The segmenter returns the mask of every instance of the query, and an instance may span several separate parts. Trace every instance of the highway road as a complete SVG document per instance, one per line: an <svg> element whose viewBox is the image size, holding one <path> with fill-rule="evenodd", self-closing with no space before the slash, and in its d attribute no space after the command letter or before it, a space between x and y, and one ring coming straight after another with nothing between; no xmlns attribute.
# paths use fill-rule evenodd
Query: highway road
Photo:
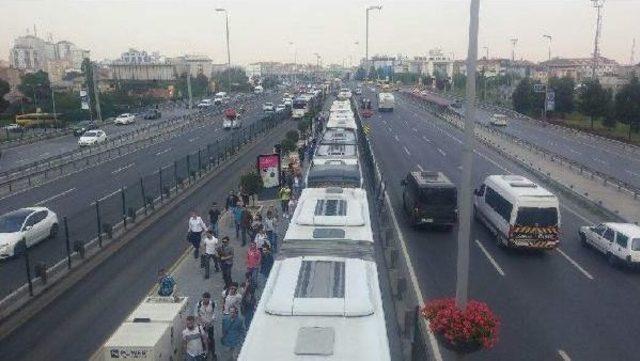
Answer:
<svg viewBox="0 0 640 361"><path fill-rule="evenodd" d="M141 177L145 177L146 194L159 194L159 176L146 177L158 171L160 167L172 164L176 160L227 136L233 131L222 131L221 115L212 118L210 122L200 124L172 138L162 141L144 149L58 179L30 190L0 200L0 214L22 207L32 205L44 205L58 213L59 217L68 216L71 242L78 241L85 242L97 236L97 226L95 200L102 199L100 207L103 223L115 224L121 220L122 212L120 189L124 186L133 186L125 192L128 206L140 207L142 198L139 183ZM24 263L21 259L11 259L0 262L0 298L26 282ZM64 238L61 231L56 239L44 241L30 250L32 264L41 261L50 265L67 256ZM255 123L264 116L261 108L262 102L277 100L277 93L255 98L245 105L247 111L242 116L244 129L249 130L249 125ZM169 184L174 176L172 171L166 172L162 183ZM186 163L181 162L182 173L186 175ZM196 159L192 157L192 167L196 166Z"/></svg>
<svg viewBox="0 0 640 361"><path fill-rule="evenodd" d="M640 189L640 151L631 151L624 149L621 143L604 138L596 137L584 132L574 131L570 129L534 120L510 118L508 126L499 129L504 132L535 144L541 147L566 158L588 166L593 169L605 174L612 176L635 187ZM488 125L493 112L479 108L476 117L480 123Z"/></svg>
<svg viewBox="0 0 640 361"><path fill-rule="evenodd" d="M187 245L184 239L189 211L193 209L203 212L212 201L222 202L228 191L238 184L241 170L249 163L254 162L257 155L272 150L272 145L282 139L286 130L295 129L296 123L290 121L274 133L264 138L254 150L242 155L238 161L224 168L222 172L142 233L137 238L126 245L77 284L58 298L43 311L0 342L0 360L35 361L63 360L68 361L86 361L101 345L135 307L155 283L158 269L172 265L184 251ZM234 240L232 246L239 246Z"/></svg>
<svg viewBox="0 0 640 361"><path fill-rule="evenodd" d="M640 351L640 345L634 342L640 329L640 311L634 306L640 296L640 281L638 273L611 267L600 254L581 246L577 234L578 226L603 221L560 194L561 201L562 241L559 249L548 253L512 251L499 248L490 234L482 225L473 221L471 243L470 297L487 302L499 316L502 322L500 341L494 349L477 353L465 359L473 360L635 360ZM461 145L463 133L423 111L403 97L398 97L394 113L377 113L364 123L370 124L370 135L376 156L386 177L395 211L401 221L406 219L401 207L401 178L410 170L442 170L454 183L459 184L461 173ZM405 222L400 222L422 291L428 299L455 296L457 228L452 233L430 230L415 230ZM513 173L535 178L515 164L483 146L478 145L473 172L474 184L480 184L486 175ZM454 359L442 349L446 359Z"/></svg>

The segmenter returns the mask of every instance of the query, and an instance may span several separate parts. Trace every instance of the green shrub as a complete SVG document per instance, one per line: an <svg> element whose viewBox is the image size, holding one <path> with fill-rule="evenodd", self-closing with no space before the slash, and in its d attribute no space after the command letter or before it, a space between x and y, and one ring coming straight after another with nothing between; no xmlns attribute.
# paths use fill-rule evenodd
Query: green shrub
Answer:
<svg viewBox="0 0 640 361"><path fill-rule="evenodd" d="M281 142L282 150L286 152L291 152L295 150L296 150L297 145L296 144L292 139L286 138Z"/></svg>
<svg viewBox="0 0 640 361"><path fill-rule="evenodd" d="M294 143L298 143L297 142L299 139L299 135L298 131L294 130L290 130L285 134L286 139L290 140Z"/></svg>
<svg viewBox="0 0 640 361"><path fill-rule="evenodd" d="M260 176L257 172L251 172L241 176L240 181L240 185L242 189L246 191L250 195L259 193L263 186L262 178Z"/></svg>

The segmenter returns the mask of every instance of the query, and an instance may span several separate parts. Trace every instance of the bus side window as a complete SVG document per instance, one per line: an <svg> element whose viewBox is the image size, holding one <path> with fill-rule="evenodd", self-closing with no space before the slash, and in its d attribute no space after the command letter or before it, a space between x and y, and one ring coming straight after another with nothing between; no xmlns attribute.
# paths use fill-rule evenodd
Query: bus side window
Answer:
<svg viewBox="0 0 640 361"><path fill-rule="evenodd" d="M482 184L478 190L476 195L480 197L483 197L484 196L485 188L485 184Z"/></svg>

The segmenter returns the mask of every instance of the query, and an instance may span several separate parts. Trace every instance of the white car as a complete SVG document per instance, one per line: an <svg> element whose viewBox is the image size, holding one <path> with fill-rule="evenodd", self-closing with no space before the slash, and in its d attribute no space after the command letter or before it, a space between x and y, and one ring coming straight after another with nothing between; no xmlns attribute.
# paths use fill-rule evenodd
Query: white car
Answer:
<svg viewBox="0 0 640 361"><path fill-rule="evenodd" d="M128 113L124 113L118 116L117 116L115 120L114 119L114 124L118 125L122 125L131 124L135 122L135 115Z"/></svg>
<svg viewBox="0 0 640 361"><path fill-rule="evenodd" d="M293 101L293 99L289 97L285 97L284 99L283 97L282 103L287 107L292 107Z"/></svg>
<svg viewBox="0 0 640 361"><path fill-rule="evenodd" d="M499 114L497 113L492 115L490 120L490 124L496 126L507 126L508 122L507 121L507 116L503 114Z"/></svg>
<svg viewBox="0 0 640 361"><path fill-rule="evenodd" d="M595 226L584 226L579 229L579 236L583 245L592 247L606 255L609 262L613 264L620 262L630 266L640 264L640 226L630 223L611 223L602 223Z"/></svg>
<svg viewBox="0 0 640 361"><path fill-rule="evenodd" d="M273 103L269 102L268 102L264 104L262 108L264 112L274 112L275 110L275 105Z"/></svg>
<svg viewBox="0 0 640 361"><path fill-rule="evenodd" d="M286 110L287 108L287 106L283 103L279 104L278 104L275 109L276 112L280 112Z"/></svg>
<svg viewBox="0 0 640 361"><path fill-rule="evenodd" d="M106 133L102 130L96 129L98 130L90 130L83 133L80 137L78 141L78 145L82 147L85 146L90 146L102 143L106 141L107 139Z"/></svg>
<svg viewBox="0 0 640 361"><path fill-rule="evenodd" d="M19 125L14 123L13 124L9 124L3 127L6 131L15 132L21 131L22 129L23 128Z"/></svg>
<svg viewBox="0 0 640 361"><path fill-rule="evenodd" d="M30 207L18 209L0 216L0 259L5 259L15 255L16 247L23 240L26 247L30 247L48 238L56 238L59 228L59 222L56 213L44 207Z"/></svg>
<svg viewBox="0 0 640 361"><path fill-rule="evenodd" d="M207 108L211 106L213 104L211 99L204 99L196 106L199 108Z"/></svg>

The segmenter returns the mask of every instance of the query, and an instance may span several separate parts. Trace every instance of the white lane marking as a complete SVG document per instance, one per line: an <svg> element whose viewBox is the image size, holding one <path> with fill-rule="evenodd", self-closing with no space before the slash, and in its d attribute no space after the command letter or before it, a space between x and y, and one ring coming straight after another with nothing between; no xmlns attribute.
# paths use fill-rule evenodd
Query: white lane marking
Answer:
<svg viewBox="0 0 640 361"><path fill-rule="evenodd" d="M198 137L196 137L189 139L188 142L192 142L198 139Z"/></svg>
<svg viewBox="0 0 640 361"><path fill-rule="evenodd" d="M421 171L424 171L423 167L419 164L417 164L417 168Z"/></svg>
<svg viewBox="0 0 640 361"><path fill-rule="evenodd" d="M577 211L563 204L562 207L568 211L573 214L587 223L591 225L595 224L595 222L578 213Z"/></svg>
<svg viewBox="0 0 640 361"><path fill-rule="evenodd" d="M34 204L37 206L39 206L44 204L48 202L63 196L75 190L76 188L74 187L55 195L48 198L42 200Z"/></svg>
<svg viewBox="0 0 640 361"><path fill-rule="evenodd" d="M561 357L563 361L571 361L571 359L568 354L564 351L560 349L558 351L559 356Z"/></svg>
<svg viewBox="0 0 640 361"><path fill-rule="evenodd" d="M116 190L98 199L98 201L102 201L122 191L120 190L122 189L116 189ZM91 206L95 205L95 201L88 204Z"/></svg>
<svg viewBox="0 0 640 361"><path fill-rule="evenodd" d="M50 152L45 152L47 153L42 153L41 156L47 156L51 154Z"/></svg>
<svg viewBox="0 0 640 361"><path fill-rule="evenodd" d="M422 139L429 143L432 141L425 136L422 136Z"/></svg>
<svg viewBox="0 0 640 361"><path fill-rule="evenodd" d="M437 149L440 154L445 157L446 157L446 153L441 149L439 148Z"/></svg>
<svg viewBox="0 0 640 361"><path fill-rule="evenodd" d="M513 174L510 171L495 161L484 154L476 150L474 150L474 153L479 156L483 158L491 163L500 169L504 171L509 174Z"/></svg>
<svg viewBox="0 0 640 361"><path fill-rule="evenodd" d="M412 130L417 133L418 132L417 128L413 127Z"/></svg>
<svg viewBox="0 0 640 361"><path fill-rule="evenodd" d="M476 239L475 242L480 249L484 254L486 257L494 267L498 273L499 274L504 277L505 275L504 271L503 270L497 262L486 249L479 240Z"/></svg>
<svg viewBox="0 0 640 361"><path fill-rule="evenodd" d="M386 120L382 120L383 124L387 125L387 121Z"/></svg>
<svg viewBox="0 0 640 361"><path fill-rule="evenodd" d="M128 169L134 166L135 164L135 162L134 162L115 170L110 173L115 174L116 174Z"/></svg>
<svg viewBox="0 0 640 361"><path fill-rule="evenodd" d="M595 278L581 266L574 260L559 248L556 248L557 251L575 267L584 275L589 279L592 280Z"/></svg>
<svg viewBox="0 0 640 361"><path fill-rule="evenodd" d="M394 135L395 140L399 142L399 138L398 135Z"/></svg>
<svg viewBox="0 0 640 361"><path fill-rule="evenodd" d="M404 147L403 145L403 149L406 154L410 156L411 154L405 145Z"/></svg>
<svg viewBox="0 0 640 361"><path fill-rule="evenodd" d="M631 171L630 170L626 170L626 172L632 175L636 176L640 176L640 173Z"/></svg>
<svg viewBox="0 0 640 361"><path fill-rule="evenodd" d="M582 154L582 153L571 148L569 148L569 151L575 154L579 154L578 155Z"/></svg>
<svg viewBox="0 0 640 361"><path fill-rule="evenodd" d="M168 148L155 154L157 156L164 154L170 151L172 149L170 148L172 147Z"/></svg>

